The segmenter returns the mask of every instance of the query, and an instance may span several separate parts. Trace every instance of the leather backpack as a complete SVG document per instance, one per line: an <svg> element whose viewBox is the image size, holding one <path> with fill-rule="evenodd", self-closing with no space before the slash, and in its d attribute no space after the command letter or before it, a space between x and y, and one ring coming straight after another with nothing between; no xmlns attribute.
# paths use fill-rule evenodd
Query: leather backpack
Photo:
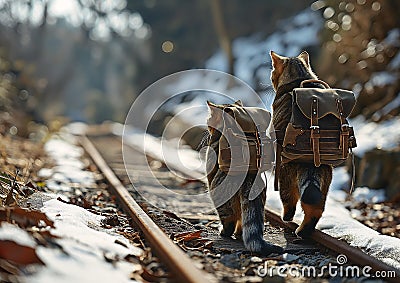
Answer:
<svg viewBox="0 0 400 283"><path fill-rule="evenodd" d="M218 164L220 169L228 174L233 175L247 173L256 174L271 169L275 158L274 151L273 140L266 135L266 131L270 124L271 118L271 114L267 110L256 107L228 106L223 109L223 126L222 133L219 144L219 151Z"/></svg>
<svg viewBox="0 0 400 283"><path fill-rule="evenodd" d="M353 110L356 101L353 92L347 90L330 88L328 84L319 80L303 80L298 88L294 88L290 93L292 97L292 111L290 120L284 132L280 131L276 131L278 143L276 154L276 159L277 165L275 175L275 189L278 190L277 175L280 167L280 163L296 162L313 163L317 168L322 164L334 166L342 164L347 158L351 152L351 149L357 146L353 129L349 124L347 119ZM351 191L353 187L354 173L354 159L351 168L352 172ZM304 87L305 84L317 84L324 87Z"/></svg>

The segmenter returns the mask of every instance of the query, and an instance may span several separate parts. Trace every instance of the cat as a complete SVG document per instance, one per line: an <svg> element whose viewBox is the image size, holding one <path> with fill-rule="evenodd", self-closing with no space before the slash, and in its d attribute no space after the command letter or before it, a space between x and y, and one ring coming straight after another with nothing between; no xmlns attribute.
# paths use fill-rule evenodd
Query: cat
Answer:
<svg viewBox="0 0 400 283"><path fill-rule="evenodd" d="M327 194L332 178L332 167L328 165L323 165L316 167L311 163L296 163L290 162L285 164L281 164L277 171L280 195L283 206L282 220L287 221L292 221L295 214L297 202L300 200L302 208L304 212L304 218L301 224L296 230L296 235L302 238L309 238L314 230L324 210ZM289 122L292 109L291 91L295 88L300 86L301 81L309 79L317 79L316 75L311 68L309 54L305 51L301 52L297 57L287 57L279 55L272 51L270 53L272 61L271 81L276 94L272 107L273 111L272 117L273 125L279 141L278 133L284 133Z"/></svg>
<svg viewBox="0 0 400 283"><path fill-rule="evenodd" d="M223 227L220 233L221 237L230 237L233 235L238 239L243 240L245 248L252 252L267 255L271 253L282 253L283 249L278 246L270 244L263 239L264 223L264 209L266 193L265 186L259 174L251 174L247 172L240 176L231 176L219 169L218 162L219 143L223 125L222 114L225 106L244 106L238 101L233 104L224 104L220 105L207 102L210 114L207 120L208 130L208 135L206 159L207 176L210 195L218 214ZM262 192L253 200L249 200L249 194L252 187L256 182L256 186L262 186ZM221 196L230 199L221 201Z"/></svg>

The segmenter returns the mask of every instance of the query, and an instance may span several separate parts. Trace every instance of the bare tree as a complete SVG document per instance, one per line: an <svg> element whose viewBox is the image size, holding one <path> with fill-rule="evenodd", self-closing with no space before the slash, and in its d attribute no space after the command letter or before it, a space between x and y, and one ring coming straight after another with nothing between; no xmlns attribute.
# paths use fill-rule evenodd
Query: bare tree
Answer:
<svg viewBox="0 0 400 283"><path fill-rule="evenodd" d="M230 37L226 26L224 20L224 14L222 9L221 0L210 0L210 2L213 18L214 25L219 39L220 46L226 55L228 62L228 68L229 66L228 72L234 76L234 58L232 48L232 41Z"/></svg>

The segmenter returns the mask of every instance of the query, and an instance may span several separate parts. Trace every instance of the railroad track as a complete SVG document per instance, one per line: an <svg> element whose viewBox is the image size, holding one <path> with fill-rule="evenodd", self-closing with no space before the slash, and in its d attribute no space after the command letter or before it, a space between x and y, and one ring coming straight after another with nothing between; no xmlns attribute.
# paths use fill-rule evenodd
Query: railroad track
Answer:
<svg viewBox="0 0 400 283"><path fill-rule="evenodd" d="M217 219L216 215L201 213L210 209L210 203L202 202L194 204L187 200L187 194L177 195L175 190L171 196L157 189L158 184L146 175L154 175L161 163L153 157L145 156L140 152L132 148L128 160L126 156L124 165L121 149L121 137L108 134L85 136L81 137L81 144L88 154L111 185L112 192L119 200L127 214L131 216L136 225L143 233L155 253L167 266L178 282L218 282L217 278L208 272L199 269L197 264L165 234L178 228L181 222L176 222L174 227L167 223L155 223L157 218L142 209L141 205L144 200L136 201L138 195L137 191L147 199L154 201L165 210L173 210L175 216L189 222L195 220L201 221L205 220L212 221ZM299 243L295 236L293 236L293 231L297 228L297 224L282 222L280 216L271 210L266 210L267 218L274 225L267 225L267 229L277 239L275 244L286 244L285 252L303 251L305 253L319 251L326 253L325 248L329 249L329 253L334 257L339 254L345 254L350 263L361 266L369 266L375 271L383 271L395 274L395 278L386 278L385 280L393 282L400 282L400 271L374 258L355 248L320 231L316 231L312 237L313 243ZM207 237L214 240L214 245L223 252L233 253L235 249L243 250L243 246L236 241L222 240L217 235L210 233ZM147 172L144 168L149 161L158 164L153 172ZM167 170L160 171L161 177L170 182L171 177ZM131 179L136 180L134 188L128 186ZM178 181L173 178L172 183ZM284 233L287 229L290 233Z"/></svg>

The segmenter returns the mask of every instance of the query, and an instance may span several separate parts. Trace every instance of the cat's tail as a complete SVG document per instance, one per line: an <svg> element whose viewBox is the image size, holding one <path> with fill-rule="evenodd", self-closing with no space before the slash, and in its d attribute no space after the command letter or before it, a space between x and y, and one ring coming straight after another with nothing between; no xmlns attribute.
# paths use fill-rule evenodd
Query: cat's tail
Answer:
<svg viewBox="0 0 400 283"><path fill-rule="evenodd" d="M265 197L265 193L261 193L258 197L253 200L249 201L248 195L244 194L241 195L242 221L242 230L243 228L242 236L244 244L247 249L252 252L259 253L263 255L267 255L273 253L281 253L284 251L281 247L271 244L267 242L263 239L264 225L264 204L263 197Z"/></svg>
<svg viewBox="0 0 400 283"><path fill-rule="evenodd" d="M315 167L312 165L308 165L298 174L298 181L300 197L301 201L306 204L313 205L318 205L323 201L324 197L321 191L322 177L320 173L321 169L320 167Z"/></svg>

